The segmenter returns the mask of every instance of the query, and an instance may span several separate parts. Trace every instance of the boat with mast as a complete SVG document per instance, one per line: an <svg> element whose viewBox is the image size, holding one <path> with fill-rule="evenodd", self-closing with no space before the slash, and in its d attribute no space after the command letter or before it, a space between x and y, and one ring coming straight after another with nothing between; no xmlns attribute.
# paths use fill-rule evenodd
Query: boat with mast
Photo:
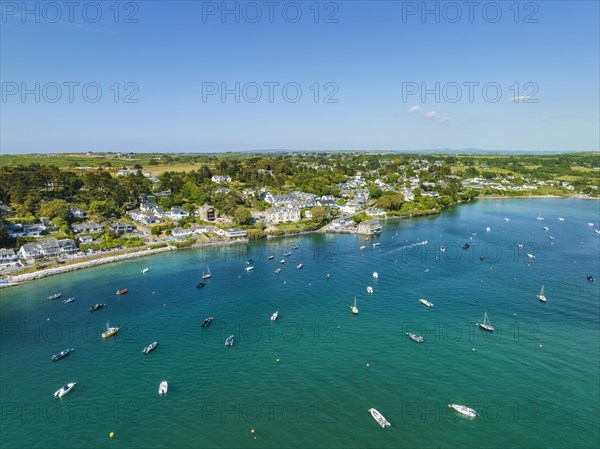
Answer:
<svg viewBox="0 0 600 449"><path fill-rule="evenodd" d="M203 272L202 277L202 279L207 279L211 278L212 274L211 275L210 269L207 263L207 273Z"/></svg>
<svg viewBox="0 0 600 449"><path fill-rule="evenodd" d="M477 323L478 326L482 329L490 332L494 332L494 327L493 327L488 319L487 312L484 312L483 321L482 323Z"/></svg>
<svg viewBox="0 0 600 449"><path fill-rule="evenodd" d="M470 408L463 405L455 404L448 404L448 408L451 408L455 410L461 414L471 418L478 416L476 411L475 410Z"/></svg>
<svg viewBox="0 0 600 449"><path fill-rule="evenodd" d="M541 302L547 302L547 299L544 294L544 286L542 285L541 289L537 297Z"/></svg>
<svg viewBox="0 0 600 449"><path fill-rule="evenodd" d="M107 321L107 328L105 332L101 334L103 340L111 337L115 335L119 332L120 328L118 327L110 327L109 323Z"/></svg>
<svg viewBox="0 0 600 449"><path fill-rule="evenodd" d="M354 298L354 303L351 307L352 313L355 315L359 314L358 313L357 302L356 295Z"/></svg>
<svg viewBox="0 0 600 449"><path fill-rule="evenodd" d="M433 307L433 303L425 299L422 299L422 298L417 301L427 307Z"/></svg>

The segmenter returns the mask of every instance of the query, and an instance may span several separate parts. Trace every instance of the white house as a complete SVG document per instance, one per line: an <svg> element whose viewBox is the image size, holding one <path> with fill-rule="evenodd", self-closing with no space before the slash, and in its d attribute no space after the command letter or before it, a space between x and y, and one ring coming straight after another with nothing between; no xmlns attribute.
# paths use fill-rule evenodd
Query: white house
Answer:
<svg viewBox="0 0 600 449"><path fill-rule="evenodd" d="M180 207L172 207L166 214L167 217L173 220L179 220L183 218L189 217L190 214L182 208Z"/></svg>
<svg viewBox="0 0 600 449"><path fill-rule="evenodd" d="M230 238L235 238L246 237L248 233L244 230L235 228L230 228L232 229L225 229L224 231L224 235Z"/></svg>
<svg viewBox="0 0 600 449"><path fill-rule="evenodd" d="M213 182L220 183L229 183L232 181L230 176L214 175L213 175L211 179Z"/></svg>
<svg viewBox="0 0 600 449"><path fill-rule="evenodd" d="M77 207L75 207L71 206L69 209L69 213L72 218L79 219L85 218L86 214L83 210Z"/></svg>
<svg viewBox="0 0 600 449"><path fill-rule="evenodd" d="M7 249L4 248L0 249L0 265L7 265L18 262L18 257L15 253L13 249Z"/></svg>
<svg viewBox="0 0 600 449"><path fill-rule="evenodd" d="M287 207L273 207L266 211L266 218L269 222L274 223L295 222L300 221L301 217L301 211L299 208Z"/></svg>

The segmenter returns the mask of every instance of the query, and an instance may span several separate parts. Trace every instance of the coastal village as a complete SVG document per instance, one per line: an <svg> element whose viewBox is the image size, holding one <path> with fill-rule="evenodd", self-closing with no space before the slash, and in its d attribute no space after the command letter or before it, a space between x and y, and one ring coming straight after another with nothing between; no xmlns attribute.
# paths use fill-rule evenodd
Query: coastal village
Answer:
<svg viewBox="0 0 600 449"><path fill-rule="evenodd" d="M93 166L74 164L61 168L33 163L29 167L4 165L2 186L0 267L3 275L29 273L45 268L125 253L245 241L304 232L341 232L367 235L380 232L382 220L393 217L409 217L439 213L445 207L487 196L541 196L546 195L599 197L599 157L587 154L560 155L566 163L538 156L531 160L520 161L518 156L500 158L382 154L324 153L253 155L242 158L223 156L191 163L182 172L177 156L154 156L142 166L135 153L112 155L124 164L116 168L110 162ZM565 173L551 174L548 165ZM161 173L152 170L160 165Z"/></svg>

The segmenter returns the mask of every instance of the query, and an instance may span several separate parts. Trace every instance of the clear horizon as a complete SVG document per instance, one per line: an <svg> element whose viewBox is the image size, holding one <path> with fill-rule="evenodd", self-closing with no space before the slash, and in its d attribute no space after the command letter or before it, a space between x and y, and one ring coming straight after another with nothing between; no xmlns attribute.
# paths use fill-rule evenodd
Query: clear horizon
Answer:
<svg viewBox="0 0 600 449"><path fill-rule="evenodd" d="M98 152L193 153L283 151L475 152L528 153L600 151L600 7L598 2L336 2L134 2L82 3L70 7L58 2L1 2L0 77L2 87L0 106L0 154Z"/></svg>

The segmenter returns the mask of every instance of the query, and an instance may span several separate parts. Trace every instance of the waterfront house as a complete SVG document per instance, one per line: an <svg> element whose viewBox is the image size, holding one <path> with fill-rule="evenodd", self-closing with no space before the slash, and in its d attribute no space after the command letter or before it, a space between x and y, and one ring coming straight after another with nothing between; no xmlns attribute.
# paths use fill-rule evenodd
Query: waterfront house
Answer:
<svg viewBox="0 0 600 449"><path fill-rule="evenodd" d="M121 222L117 222L110 225L111 230L112 229L116 232L121 235L125 233L130 233L134 230L134 226L130 224Z"/></svg>
<svg viewBox="0 0 600 449"><path fill-rule="evenodd" d="M173 220L177 221L184 218L188 217L190 214L181 207L172 207L166 214L167 217Z"/></svg>
<svg viewBox="0 0 600 449"><path fill-rule="evenodd" d="M266 218L270 223L274 223L295 222L300 221L301 217L301 211L299 208L289 207L273 207L266 211Z"/></svg>
<svg viewBox="0 0 600 449"><path fill-rule="evenodd" d="M224 231L224 235L230 238L242 238L247 236L247 232L245 230L234 228L230 228L232 229L225 229Z"/></svg>
<svg viewBox="0 0 600 449"><path fill-rule="evenodd" d="M359 223L358 228L358 232L361 234L376 234L381 232L382 231L382 227L377 220L373 219Z"/></svg>
<svg viewBox="0 0 600 449"><path fill-rule="evenodd" d="M28 260L33 259L38 259L43 257L41 246L37 243L27 243L22 245L18 251L19 258Z"/></svg>
<svg viewBox="0 0 600 449"><path fill-rule="evenodd" d="M103 226L94 222L86 222L82 223L79 223L71 225L71 228L74 233L83 233L81 232L90 233L100 232L103 230Z"/></svg>
<svg viewBox="0 0 600 449"><path fill-rule="evenodd" d="M79 236L77 240L82 244L86 244L93 243L93 237L89 235L85 235L83 236Z"/></svg>
<svg viewBox="0 0 600 449"><path fill-rule="evenodd" d="M3 248L1 249L0 250L0 265L9 265L18 262L18 257L15 253L13 249L7 249Z"/></svg>

